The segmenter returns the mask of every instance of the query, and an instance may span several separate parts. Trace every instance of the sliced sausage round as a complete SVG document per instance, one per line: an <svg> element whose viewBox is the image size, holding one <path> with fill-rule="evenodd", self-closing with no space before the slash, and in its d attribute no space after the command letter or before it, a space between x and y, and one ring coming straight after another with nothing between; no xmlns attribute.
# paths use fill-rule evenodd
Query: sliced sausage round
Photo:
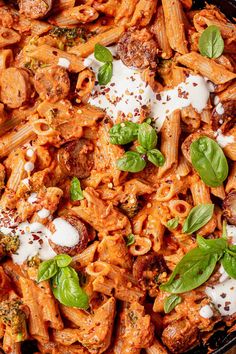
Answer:
<svg viewBox="0 0 236 354"><path fill-rule="evenodd" d="M58 160L63 172L69 176L74 176L80 178L84 178L88 177L93 166L93 144L87 139L82 138L68 143L63 146L63 147L59 149L58 154Z"/></svg>
<svg viewBox="0 0 236 354"><path fill-rule="evenodd" d="M51 0L20 0L19 4L20 12L25 14L25 16L30 18L32 19L36 19L45 17L51 9L52 7L53 1Z"/></svg>
<svg viewBox="0 0 236 354"><path fill-rule="evenodd" d="M213 109L211 119L211 123L212 129L216 131L216 130L220 128L220 127L223 123L227 123L227 126L229 126L235 123L236 113L236 100L229 100L231 101L226 101L221 103L222 107L222 113L220 114L218 108L217 110L217 106Z"/></svg>
<svg viewBox="0 0 236 354"><path fill-rule="evenodd" d="M223 202L223 213L224 215L227 219L230 224L235 225L236 225L236 191L234 190L233 190L226 196Z"/></svg>
<svg viewBox="0 0 236 354"><path fill-rule="evenodd" d="M148 30L144 28L140 30L133 28L124 33L124 34L120 39L117 46L117 52L120 58L125 65L129 67L135 67L139 69L143 69L148 67L155 68L157 64L156 65L157 44L153 38L152 34Z"/></svg>
<svg viewBox="0 0 236 354"><path fill-rule="evenodd" d="M35 75L34 80L34 85L35 89L39 95L42 100L46 100L50 102L54 103L62 99L66 98L69 92L70 88L70 81L66 69L58 66L47 67L38 69Z"/></svg>
<svg viewBox="0 0 236 354"><path fill-rule="evenodd" d="M30 77L27 71L18 68L10 67L11 68L4 69L1 74L0 80L1 90L1 101L5 104L10 108L17 108L21 106L30 98L31 92L31 88Z"/></svg>
<svg viewBox="0 0 236 354"><path fill-rule="evenodd" d="M78 233L79 237L78 239L78 243L72 247L62 246L52 241L53 237L53 235L52 234L52 239L49 239L49 243L53 250L58 254L67 254L71 256L75 256L77 254L81 253L87 246L89 240L89 236L85 225L76 215L68 214L60 217L68 223L74 228L75 228ZM69 237L71 235L67 235L65 229L65 238ZM55 231L52 225L52 233Z"/></svg>

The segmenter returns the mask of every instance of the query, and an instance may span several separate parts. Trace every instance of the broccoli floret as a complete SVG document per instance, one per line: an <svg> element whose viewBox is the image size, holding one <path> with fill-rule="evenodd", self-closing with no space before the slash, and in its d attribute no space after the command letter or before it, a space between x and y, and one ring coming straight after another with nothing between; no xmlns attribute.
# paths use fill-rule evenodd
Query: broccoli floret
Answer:
<svg viewBox="0 0 236 354"><path fill-rule="evenodd" d="M138 212L140 209L140 204L136 196L128 196L125 201L121 201L123 202L119 205L119 207L123 213L127 215L129 218L133 218Z"/></svg>
<svg viewBox="0 0 236 354"><path fill-rule="evenodd" d="M20 241L18 236L10 234L6 235L2 233L0 233L0 256L4 256L9 255L16 253L20 245Z"/></svg>
<svg viewBox="0 0 236 354"><path fill-rule="evenodd" d="M12 329L12 334L15 336L17 341L21 341L25 339L26 335L26 315L22 308L23 306L22 301L19 299L12 299L14 300L10 300L2 301L0 304L0 319L4 325L8 326Z"/></svg>
<svg viewBox="0 0 236 354"><path fill-rule="evenodd" d="M86 30L83 28L71 28L61 27L55 26L50 32L50 34L56 37L64 37L68 40L77 39L75 38L79 37L85 40L86 38Z"/></svg>
<svg viewBox="0 0 236 354"><path fill-rule="evenodd" d="M38 255L37 255L33 257L29 259L28 258L27 265L28 267L37 268L38 268L41 262L41 261Z"/></svg>

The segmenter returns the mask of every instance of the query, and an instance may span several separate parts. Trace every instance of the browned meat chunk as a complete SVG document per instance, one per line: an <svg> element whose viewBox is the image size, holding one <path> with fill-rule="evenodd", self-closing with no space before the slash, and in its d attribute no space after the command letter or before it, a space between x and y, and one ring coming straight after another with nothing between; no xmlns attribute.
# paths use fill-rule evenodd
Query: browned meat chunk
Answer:
<svg viewBox="0 0 236 354"><path fill-rule="evenodd" d="M41 18L47 15L50 10L51 10L53 1L51 0L20 0L19 6L20 8L20 12L25 14L26 17L31 17L29 18L36 19Z"/></svg>
<svg viewBox="0 0 236 354"><path fill-rule="evenodd" d="M230 224L236 225L236 191L234 190L227 195L223 202L223 212Z"/></svg>
<svg viewBox="0 0 236 354"><path fill-rule="evenodd" d="M139 69L143 69L147 67L156 68L156 61L157 45L151 34L148 30L144 28L139 30L133 28L127 31L120 39L117 46L117 51L120 58L125 65L129 67L135 67Z"/></svg>
<svg viewBox="0 0 236 354"><path fill-rule="evenodd" d="M198 343L198 328L194 326L188 321L190 320L177 320L165 328L162 334L162 340L164 344L168 347L170 351L176 354L178 353L182 353L189 349L193 346Z"/></svg>
<svg viewBox="0 0 236 354"><path fill-rule="evenodd" d="M227 126L224 128L229 128L231 124L236 123L232 120L235 120L236 116L236 100L232 100L230 101L222 102L223 112L222 114L219 114L217 109L216 106L212 112L211 123L212 129L216 131L218 129L219 129L222 124L227 123Z"/></svg>
<svg viewBox="0 0 236 354"><path fill-rule="evenodd" d="M57 254L69 254L70 256L74 256L77 254L82 252L87 246L87 244L89 240L89 236L85 224L82 222L80 220L76 215L66 215L61 217L64 219L69 223L78 231L79 237L79 241L75 246L71 247L62 246L54 243L50 238L49 241L50 245ZM64 236L67 237L67 235ZM53 229L52 232L54 231Z"/></svg>
<svg viewBox="0 0 236 354"><path fill-rule="evenodd" d="M12 29L7 28L3 27L0 27L0 48L3 48L16 43L20 41L21 37L17 32Z"/></svg>
<svg viewBox="0 0 236 354"><path fill-rule="evenodd" d="M75 176L79 178L84 178L88 177L93 166L93 157L92 153L93 149L93 144L88 140L83 138L67 143L61 148L58 153L58 159L61 167L64 173L70 176Z"/></svg>
<svg viewBox="0 0 236 354"><path fill-rule="evenodd" d="M65 69L61 67L57 66L47 67L38 69L34 78L34 83L35 89L39 95L42 100L46 100L53 103L65 98L68 94L70 89L70 82L69 77Z"/></svg>
<svg viewBox="0 0 236 354"><path fill-rule="evenodd" d="M11 67L2 71L0 82L1 88L1 101L5 104L10 108L17 108L21 106L30 98L31 92L31 87L29 75L24 69L20 69Z"/></svg>

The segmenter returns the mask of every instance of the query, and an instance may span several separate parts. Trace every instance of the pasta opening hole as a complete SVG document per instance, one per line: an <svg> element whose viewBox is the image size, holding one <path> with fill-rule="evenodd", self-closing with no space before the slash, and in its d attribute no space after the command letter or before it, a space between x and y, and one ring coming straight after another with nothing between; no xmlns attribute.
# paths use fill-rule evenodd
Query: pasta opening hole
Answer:
<svg viewBox="0 0 236 354"><path fill-rule="evenodd" d="M4 31L6 32L1 33L1 35L4 39L8 39L11 35L8 31Z"/></svg>
<svg viewBox="0 0 236 354"><path fill-rule="evenodd" d="M182 204L178 204L178 206L177 204L175 208L177 212L181 214L186 212L186 206Z"/></svg>

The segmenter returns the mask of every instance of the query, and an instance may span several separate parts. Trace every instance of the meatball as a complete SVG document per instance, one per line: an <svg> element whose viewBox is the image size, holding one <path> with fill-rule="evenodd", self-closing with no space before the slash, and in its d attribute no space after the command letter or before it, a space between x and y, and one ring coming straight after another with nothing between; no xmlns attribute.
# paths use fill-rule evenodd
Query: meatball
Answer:
<svg viewBox="0 0 236 354"><path fill-rule="evenodd" d="M50 67L46 67L38 69L34 78L34 85L35 89L39 95L42 100L46 100L53 103L65 98L68 94L70 89L70 82L69 77L65 69L61 67L57 66L52 66Z"/></svg>
<svg viewBox="0 0 236 354"><path fill-rule="evenodd" d="M60 218L68 223L77 231L79 236L77 244L71 247L63 246L56 243L51 240L53 239L55 240L53 236L54 236L57 231L52 221L50 228L52 232L52 236L49 240L49 243L53 250L58 254L67 254L71 256L75 256L77 254L81 253L87 246L89 239L89 237L87 229L85 225L76 215L68 214L69 215L65 215ZM65 239L70 237L70 235L67 235L65 230ZM53 221L58 220L57 218Z"/></svg>
<svg viewBox="0 0 236 354"><path fill-rule="evenodd" d="M67 143L63 147L59 149L58 156L58 160L63 172L69 176L75 176L79 178L84 178L88 177L93 166L93 153L92 155L93 148L93 144L88 140L83 138Z"/></svg>
<svg viewBox="0 0 236 354"><path fill-rule="evenodd" d="M157 44L153 38L152 34L148 30L144 28L140 30L133 28L125 33L120 39L117 46L117 51L120 58L125 65L129 67L135 67L139 69L143 69L148 67L155 68L156 64Z"/></svg>
<svg viewBox="0 0 236 354"><path fill-rule="evenodd" d="M162 340L164 344L168 347L170 351L176 354L185 352L198 343L198 328L192 325L189 321L190 320L182 320L182 319L173 322L165 328L162 334Z"/></svg>
<svg viewBox="0 0 236 354"><path fill-rule="evenodd" d="M233 190L226 196L223 202L223 211L224 215L227 219L230 224L236 225L236 191L234 190Z"/></svg>

